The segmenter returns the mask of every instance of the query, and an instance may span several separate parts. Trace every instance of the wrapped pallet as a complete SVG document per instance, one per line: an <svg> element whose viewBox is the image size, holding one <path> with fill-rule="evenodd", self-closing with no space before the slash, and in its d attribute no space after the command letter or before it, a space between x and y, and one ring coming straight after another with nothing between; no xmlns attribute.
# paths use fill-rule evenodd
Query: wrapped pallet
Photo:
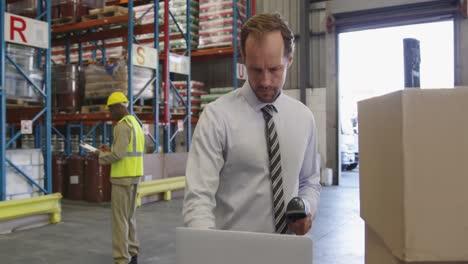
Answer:
<svg viewBox="0 0 468 264"><path fill-rule="evenodd" d="M119 61L119 62L105 66L99 65L89 65L85 70L85 99L100 99L107 98L112 92L116 92L120 91L127 95L128 89L128 74L127 61ZM155 72L152 69L134 66L133 77L133 95L137 95L152 78ZM145 99L153 98L154 91L153 91L152 87L149 87L143 91L140 98Z"/></svg>
<svg viewBox="0 0 468 264"><path fill-rule="evenodd" d="M240 29L242 25L241 21L246 19L246 1L242 0L238 1L237 6L238 13L237 20L237 32L233 32L234 7L232 1L228 0L219 0L215 1L207 0L200 0L200 13L199 20L200 18L199 29L200 27L199 36L199 48L205 48L223 46L231 46L234 40L233 36L240 36Z"/></svg>

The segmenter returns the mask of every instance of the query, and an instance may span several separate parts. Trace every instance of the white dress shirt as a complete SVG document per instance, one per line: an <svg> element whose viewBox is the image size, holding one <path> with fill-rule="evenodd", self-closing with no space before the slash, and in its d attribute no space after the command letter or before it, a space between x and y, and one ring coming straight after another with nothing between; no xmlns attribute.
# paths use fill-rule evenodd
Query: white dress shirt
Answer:
<svg viewBox="0 0 468 264"><path fill-rule="evenodd" d="M186 170L186 186L183 210L184 222L187 227L274 233L272 190L270 176L264 117L261 110L266 104L259 101L247 81L243 87L232 92L207 105L200 118L194 133ZM282 93L273 103L278 112L273 117L278 135L280 147L285 206L294 196L300 196L308 202L313 217L317 209L321 187L319 181L320 162L317 150L317 135L314 117L311 111L300 102Z"/></svg>

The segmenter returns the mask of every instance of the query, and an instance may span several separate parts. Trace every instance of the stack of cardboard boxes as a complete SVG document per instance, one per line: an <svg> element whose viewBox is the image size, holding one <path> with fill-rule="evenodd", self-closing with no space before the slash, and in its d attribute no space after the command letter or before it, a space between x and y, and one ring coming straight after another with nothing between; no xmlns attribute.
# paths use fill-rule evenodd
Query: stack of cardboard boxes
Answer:
<svg viewBox="0 0 468 264"><path fill-rule="evenodd" d="M435 263L468 263L468 175L465 167L468 160L468 106L468 89L452 89L426 90L412 89L397 92L359 102L360 179L361 197L361 216L366 224L366 264Z"/></svg>
<svg viewBox="0 0 468 264"><path fill-rule="evenodd" d="M16 149L14 150L7 150L6 155L7 159L11 161L19 170L27 175L42 188L44 188L44 161L41 149ZM14 167L7 165L6 169L6 200L12 200L29 198L42 195L40 189L33 185Z"/></svg>

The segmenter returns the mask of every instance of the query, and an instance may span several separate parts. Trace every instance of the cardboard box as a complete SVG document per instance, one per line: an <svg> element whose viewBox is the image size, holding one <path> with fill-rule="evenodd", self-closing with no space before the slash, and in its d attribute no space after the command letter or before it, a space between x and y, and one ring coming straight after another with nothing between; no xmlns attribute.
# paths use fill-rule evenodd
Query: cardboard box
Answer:
<svg viewBox="0 0 468 264"><path fill-rule="evenodd" d="M26 165L42 165L44 162L43 155L41 151L41 149L14 149L12 150L7 150L6 154L6 158L10 160L13 164L17 166Z"/></svg>
<svg viewBox="0 0 468 264"><path fill-rule="evenodd" d="M381 238L366 224L365 231L365 264L467 264L468 262L406 262L399 259L392 255L389 249L385 245Z"/></svg>
<svg viewBox="0 0 468 264"><path fill-rule="evenodd" d="M466 171L468 156L468 89L452 89L430 90L408 89L359 102L360 184L361 216L382 240L393 256L404 261L468 261L468 175Z"/></svg>

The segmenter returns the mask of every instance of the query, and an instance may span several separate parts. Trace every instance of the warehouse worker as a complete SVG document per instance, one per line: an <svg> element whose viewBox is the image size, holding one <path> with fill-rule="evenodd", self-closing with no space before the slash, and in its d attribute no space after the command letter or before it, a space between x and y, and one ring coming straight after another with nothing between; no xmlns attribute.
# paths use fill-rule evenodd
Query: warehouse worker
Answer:
<svg viewBox="0 0 468 264"><path fill-rule="evenodd" d="M113 128L114 140L111 149L106 145L102 145L99 154L99 160L100 164L111 164L111 172L112 194L111 198L112 218L112 229L113 257L116 264L136 264L139 250L139 244L136 231L136 219L135 215L136 207L136 199L138 184L143 171L144 136L141 126L134 116L130 115L127 108L129 101L123 93L119 92L114 92L108 97L107 106L112 115L112 119L118 122Z"/></svg>
<svg viewBox="0 0 468 264"><path fill-rule="evenodd" d="M273 233L294 233L302 236L310 230L313 218L317 209L321 187L319 181L320 162L317 150L317 134L313 114L306 106L282 92L288 69L293 61L294 47L294 34L279 14L259 14L249 19L243 27L240 36L241 52L248 74L248 78L243 87L232 92L207 105L200 118L194 133L186 169L186 189L183 208L184 224L189 227ZM306 217L294 222L286 223L285 214L287 204L294 196L299 196L307 205Z"/></svg>

